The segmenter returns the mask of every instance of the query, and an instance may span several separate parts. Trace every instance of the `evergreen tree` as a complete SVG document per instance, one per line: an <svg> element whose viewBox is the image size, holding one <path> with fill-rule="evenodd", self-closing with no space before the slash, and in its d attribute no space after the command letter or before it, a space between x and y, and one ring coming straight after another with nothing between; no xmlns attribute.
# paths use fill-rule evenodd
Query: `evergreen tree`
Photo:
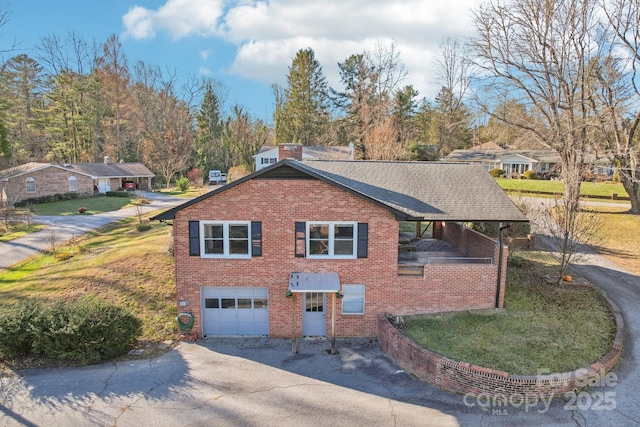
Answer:
<svg viewBox="0 0 640 427"><path fill-rule="evenodd" d="M196 119L195 154L195 164L197 168L204 172L211 170L220 170L227 171L232 165L232 157L230 147L226 146L222 136L224 128L224 124L222 116L222 104L221 97L214 88L213 82L209 81L205 83L205 91L200 109Z"/></svg>
<svg viewBox="0 0 640 427"><path fill-rule="evenodd" d="M303 145L320 145L326 142L324 138L327 134L330 120L329 99L329 86L322 72L322 67L316 59L314 52L311 48L298 50L289 69L289 74L287 78L288 86L285 90L285 101L280 116L278 133L275 140L279 143L299 143Z"/></svg>

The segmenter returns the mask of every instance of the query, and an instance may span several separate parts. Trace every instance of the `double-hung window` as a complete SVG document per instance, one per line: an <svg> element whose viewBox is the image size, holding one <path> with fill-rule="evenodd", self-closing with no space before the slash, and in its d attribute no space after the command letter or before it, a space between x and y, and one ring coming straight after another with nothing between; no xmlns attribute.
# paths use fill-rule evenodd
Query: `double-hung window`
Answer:
<svg viewBox="0 0 640 427"><path fill-rule="evenodd" d="M77 180L75 176L70 176L68 179L69 192L77 192L78 190Z"/></svg>
<svg viewBox="0 0 640 427"><path fill-rule="evenodd" d="M200 221L200 252L202 257L218 258L219 257L244 258L251 257L251 222L235 221L218 222L210 221Z"/></svg>
<svg viewBox="0 0 640 427"><path fill-rule="evenodd" d="M36 191L36 182L34 178L30 177L29 176L26 180L25 184L26 186L26 192L29 193L35 193Z"/></svg>
<svg viewBox="0 0 640 427"><path fill-rule="evenodd" d="M312 258L356 258L357 248L357 230L358 224L355 222L307 222L307 228L306 232L307 240L306 244L307 250L307 257Z"/></svg>

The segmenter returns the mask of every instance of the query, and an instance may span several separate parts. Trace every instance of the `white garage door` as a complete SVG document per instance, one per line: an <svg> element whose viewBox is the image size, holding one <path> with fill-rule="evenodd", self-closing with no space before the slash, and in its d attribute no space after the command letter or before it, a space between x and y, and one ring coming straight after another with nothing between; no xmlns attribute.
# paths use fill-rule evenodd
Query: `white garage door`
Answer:
<svg viewBox="0 0 640 427"><path fill-rule="evenodd" d="M203 335L268 335L268 288L228 287L202 287L201 291L203 319Z"/></svg>

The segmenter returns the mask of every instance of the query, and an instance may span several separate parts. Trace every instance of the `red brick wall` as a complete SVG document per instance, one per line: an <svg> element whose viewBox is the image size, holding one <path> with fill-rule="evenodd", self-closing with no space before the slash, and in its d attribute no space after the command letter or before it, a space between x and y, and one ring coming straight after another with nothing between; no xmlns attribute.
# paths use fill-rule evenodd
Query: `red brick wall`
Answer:
<svg viewBox="0 0 640 427"><path fill-rule="evenodd" d="M516 375L446 358L418 345L401 333L392 325L384 314L378 315L377 332L378 340L383 350L400 366L423 380L448 390L462 394L483 395L493 401L512 396L534 398L558 397L577 389L582 389L591 381L597 381L613 368L619 360L624 343L624 322L618 307L606 297L616 322L616 334L611 350L603 357L591 365L571 372L559 373L543 373L539 375Z"/></svg>
<svg viewBox="0 0 640 427"><path fill-rule="evenodd" d="M76 176L78 194L93 194L93 180L89 177L85 175L75 174L71 172L54 167L49 167L40 170L12 178L8 181L6 190L9 201L17 202L29 198L38 197L69 192L69 185L68 180L70 176ZM26 182L27 178L31 178L35 179L36 187L36 191L27 193L26 188Z"/></svg>
<svg viewBox="0 0 640 427"><path fill-rule="evenodd" d="M492 307L495 296L495 281L491 277L489 266L472 265L467 269L460 265L432 266L426 269L424 276L398 276L397 256L398 222L387 210L321 181L313 180L265 180L254 179L245 182L179 211L173 223L175 243L177 300L187 302L179 310L193 312L195 319L194 332L201 333L200 308L200 286L215 286L267 287L269 291L269 311L270 335L274 337L288 337L292 335L293 311L293 298L285 298L290 272L338 272L341 284L365 284L365 315L341 315L341 300L337 300L336 332L338 336L376 336L378 313L389 312L407 314L434 311ZM262 221L263 243L263 256L249 259L206 259L188 254L188 224L190 220L231 220ZM345 260L321 260L294 257L295 221L325 221L355 221L369 224L368 258ZM295 296L296 335L301 334L301 296ZM329 293L327 300L327 335L331 330L332 298Z"/></svg>
<svg viewBox="0 0 640 427"><path fill-rule="evenodd" d="M453 247L464 256L475 258L491 258L492 266L488 266L486 273L481 276L489 282L488 287L493 286L494 297L494 307L495 305L495 295L498 278L496 268L500 260L500 249L497 241L486 236L474 230L464 227L458 223L446 222L441 225L439 229L442 235L442 240ZM507 260L509 248L503 244L502 253L502 271L501 275L499 307L503 307L504 295L504 290L506 286ZM467 267L472 271L472 267Z"/></svg>

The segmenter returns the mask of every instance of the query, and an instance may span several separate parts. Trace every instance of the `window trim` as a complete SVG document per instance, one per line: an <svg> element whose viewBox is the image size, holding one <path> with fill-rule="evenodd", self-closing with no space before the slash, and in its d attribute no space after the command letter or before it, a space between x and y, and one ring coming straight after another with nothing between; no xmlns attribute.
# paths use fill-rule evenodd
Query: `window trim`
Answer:
<svg viewBox="0 0 640 427"><path fill-rule="evenodd" d="M71 192L78 192L78 182L76 177L72 175L68 177L68 187L69 185L68 191ZM72 184L73 182L73 186L72 188Z"/></svg>
<svg viewBox="0 0 640 427"><path fill-rule="evenodd" d="M358 255L358 223L355 221L307 221L305 224L305 238L306 258L313 259L356 259ZM312 254L310 249L311 236L310 227L315 225L324 226L329 226L328 239L328 254ZM352 241L352 254L348 255L335 254L335 227L343 225L352 226L353 230Z"/></svg>
<svg viewBox="0 0 640 427"><path fill-rule="evenodd" d="M203 258L228 258L243 259L252 257L252 236L251 234L252 230L251 221L220 221L202 220L199 227L200 235L200 256ZM223 254L210 254L205 252L205 227L212 225L223 225ZM247 226L247 254L231 254L230 251L229 225L243 225Z"/></svg>
<svg viewBox="0 0 640 427"><path fill-rule="evenodd" d="M25 181L25 187L26 193L36 193L37 189L36 184L36 180L32 177L27 177ZM30 184L34 185L32 190L30 190Z"/></svg>
<svg viewBox="0 0 640 427"><path fill-rule="evenodd" d="M365 315L365 300L366 302L365 293L366 293L364 284L342 284L342 303L341 305L342 315ZM349 305L348 304L347 298L352 295L361 296L362 298L362 312L345 312L345 305ZM353 290L357 289L361 289L361 293L359 292L349 292L348 289Z"/></svg>

